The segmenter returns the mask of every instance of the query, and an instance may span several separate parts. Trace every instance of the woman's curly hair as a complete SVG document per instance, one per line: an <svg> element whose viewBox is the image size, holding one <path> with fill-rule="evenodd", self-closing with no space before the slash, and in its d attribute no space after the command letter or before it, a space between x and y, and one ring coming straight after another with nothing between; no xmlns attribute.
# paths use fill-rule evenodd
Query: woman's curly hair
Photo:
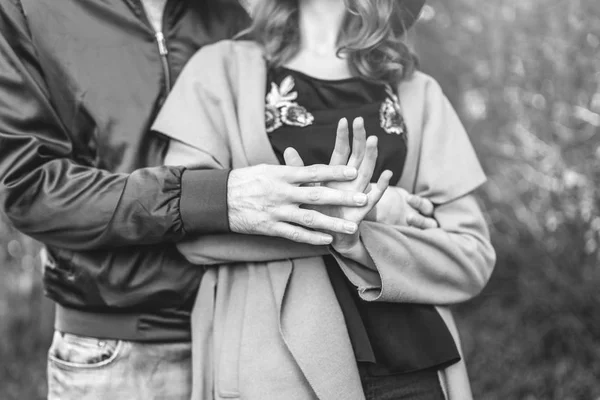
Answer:
<svg viewBox="0 0 600 400"><path fill-rule="evenodd" d="M402 0L344 0L347 11L338 40L338 54L347 58L352 74L358 77L371 81L396 85L402 80L409 77L417 67L418 63L416 56L402 40L405 32ZM253 21L250 27L240 35L244 38L250 38L260 43L265 49L268 62L275 66L281 66L294 57L299 49L300 42L298 15L298 0L260 0L253 10Z"/></svg>

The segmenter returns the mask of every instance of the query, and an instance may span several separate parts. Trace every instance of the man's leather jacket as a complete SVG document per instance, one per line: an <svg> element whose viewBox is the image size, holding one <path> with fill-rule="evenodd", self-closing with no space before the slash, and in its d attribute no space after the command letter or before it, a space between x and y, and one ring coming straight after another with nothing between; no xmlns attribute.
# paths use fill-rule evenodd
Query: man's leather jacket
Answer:
<svg viewBox="0 0 600 400"><path fill-rule="evenodd" d="M161 166L168 140L148 130L158 109L183 66L200 46L234 35L248 23L248 16L237 2L224 0L168 0L161 34L152 30L139 0L0 0L0 200L4 211L16 228L46 245L48 258L44 275L45 291L57 304L57 327L68 332L92 336L134 340L186 340L189 336L189 310L202 275L202 267L191 265L178 254L173 243L191 234L215 233L228 231L226 196L227 171L197 171Z"/></svg>

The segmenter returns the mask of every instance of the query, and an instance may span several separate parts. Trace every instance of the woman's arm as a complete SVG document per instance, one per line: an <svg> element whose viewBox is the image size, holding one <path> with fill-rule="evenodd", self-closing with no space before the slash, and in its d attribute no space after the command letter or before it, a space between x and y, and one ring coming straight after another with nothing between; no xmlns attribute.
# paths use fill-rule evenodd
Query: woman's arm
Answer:
<svg viewBox="0 0 600 400"><path fill-rule="evenodd" d="M475 199L470 194L436 207L434 215L441 227L434 229L422 230L414 228L366 221L360 225L360 241L352 248L342 253L332 252L348 277L357 287L362 298L371 301L383 301L434 304L450 304L465 301L478 294L486 284L491 274L495 261L495 252L490 242L487 226Z"/></svg>
<svg viewBox="0 0 600 400"><path fill-rule="evenodd" d="M184 241L177 244L178 250L187 260L196 265L214 265L244 262L264 262L287 259L321 256L329 254L328 246L317 246L293 242L286 239L263 236L236 234L224 234L222 235L207 235Z"/></svg>

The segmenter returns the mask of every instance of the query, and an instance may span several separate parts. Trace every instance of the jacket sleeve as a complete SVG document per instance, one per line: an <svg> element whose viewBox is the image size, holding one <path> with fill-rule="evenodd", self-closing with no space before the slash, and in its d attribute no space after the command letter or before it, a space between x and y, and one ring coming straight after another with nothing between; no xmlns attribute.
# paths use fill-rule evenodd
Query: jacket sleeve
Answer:
<svg viewBox="0 0 600 400"><path fill-rule="evenodd" d="M226 197L227 171L189 171L182 167L161 167L140 169L129 174L115 173L76 163L74 159L72 137L77 137L78 132L68 132L55 111L28 30L25 18L17 2L3 1L0 7L0 124L0 199L3 210L17 229L49 245L75 250L88 250L136 244L148 244L182 239L187 233L227 231Z"/></svg>
<svg viewBox="0 0 600 400"><path fill-rule="evenodd" d="M436 205L434 216L440 225L438 229L420 230L412 227L394 226L365 221L360 226L360 242L343 255L333 252L347 276L357 287L360 295L364 300L420 303L441 305L466 301L480 292L489 280L495 261L495 253L490 241L487 225L472 192L485 182L485 176L462 124L440 87L433 79L427 78L423 85L411 85L404 94L414 101L409 107L407 118L413 118L418 114L423 117L420 125L409 127L409 158L402 180L407 190L429 199ZM425 87L425 90L412 90L416 87Z"/></svg>

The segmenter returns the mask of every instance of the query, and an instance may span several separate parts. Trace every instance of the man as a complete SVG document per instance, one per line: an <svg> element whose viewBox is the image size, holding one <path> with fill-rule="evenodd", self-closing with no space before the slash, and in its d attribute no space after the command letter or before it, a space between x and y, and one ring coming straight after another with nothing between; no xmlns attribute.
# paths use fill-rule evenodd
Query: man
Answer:
<svg viewBox="0 0 600 400"><path fill-rule="evenodd" d="M44 282L47 295L57 302L55 338L49 353L49 398L54 399L155 398L188 399L191 384L189 315L203 270L184 261L172 244L190 235L226 232L279 236L306 243L328 244L332 237L326 231L350 232L357 226L327 216L311 217L298 204L363 205L367 197L361 193L345 193L326 188L301 186L312 182L353 179L357 171L343 167L309 167L261 166L230 171L203 171L161 166L167 140L148 130L159 108L185 63L200 46L232 36L245 26L249 17L236 1L162 0L0 0L0 190L3 209L16 228L46 244Z"/></svg>

